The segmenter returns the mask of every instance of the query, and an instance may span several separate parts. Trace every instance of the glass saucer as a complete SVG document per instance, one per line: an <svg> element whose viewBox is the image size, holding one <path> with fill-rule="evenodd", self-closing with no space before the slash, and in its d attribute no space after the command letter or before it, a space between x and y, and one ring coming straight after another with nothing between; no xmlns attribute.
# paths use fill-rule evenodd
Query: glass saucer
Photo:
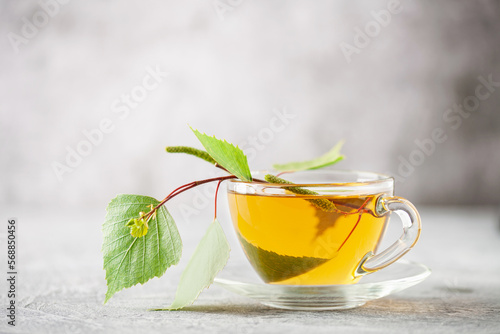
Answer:
<svg viewBox="0 0 500 334"><path fill-rule="evenodd" d="M347 285L325 285L305 286L289 285L267 284L254 277L253 273L249 273L250 268L239 267L235 270L221 272L220 278L215 278L214 283L230 291L256 300L265 305L277 308L293 310L324 310L347 309L358 307L369 301L384 297L390 294L398 292L415 285L419 283L429 276L432 270L422 264L401 260L386 268L363 277L359 283Z"/></svg>

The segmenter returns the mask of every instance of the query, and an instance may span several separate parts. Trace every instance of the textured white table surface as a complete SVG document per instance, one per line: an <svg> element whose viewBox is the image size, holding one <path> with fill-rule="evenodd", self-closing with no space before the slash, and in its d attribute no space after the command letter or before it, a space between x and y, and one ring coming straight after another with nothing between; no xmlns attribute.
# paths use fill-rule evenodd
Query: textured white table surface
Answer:
<svg viewBox="0 0 500 334"><path fill-rule="evenodd" d="M500 333L500 229L498 211L485 209L423 208L421 212L424 226L421 238L416 247L407 255L408 259L426 264L434 271L431 276L418 285L393 295L370 302L356 310L308 312L273 309L215 286L203 292L194 305L181 311L169 312L151 312L149 308L169 305L173 298L178 278L185 261L186 255L178 268L168 269L166 276L118 293L106 305L102 305L106 288L100 251L102 211L66 212L62 210L40 211L23 208L11 213L19 219L19 245L18 314L16 327L7 326L6 316L1 316L0 333L186 333L212 333L216 332L239 333L319 333L323 332L356 333L362 332L459 333ZM180 227L185 245L185 255L190 253L204 229L196 229L199 220ZM230 261L243 260L225 216L220 218L231 241L234 255ZM0 285L3 310L6 303L6 281L2 279ZM5 222L8 217L3 217L1 240L5 246ZM2 251L1 268L5 272L6 254Z"/></svg>

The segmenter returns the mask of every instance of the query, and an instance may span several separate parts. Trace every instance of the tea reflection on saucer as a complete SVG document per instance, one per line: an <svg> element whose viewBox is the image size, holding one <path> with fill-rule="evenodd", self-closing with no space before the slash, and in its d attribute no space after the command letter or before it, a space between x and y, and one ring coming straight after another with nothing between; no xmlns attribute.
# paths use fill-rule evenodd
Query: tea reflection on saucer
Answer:
<svg viewBox="0 0 500 334"><path fill-rule="evenodd" d="M245 275L252 269L247 266L242 265L237 268L232 267L230 272L225 270L215 279L214 283L230 291L256 300L265 305L277 308L292 310L309 310L313 311L322 310L348 309L363 306L366 302L387 296L391 294L404 290L421 282L431 274L431 270L423 264L401 260L388 267L366 276L359 283L343 285L289 285L267 284L256 279L254 275Z"/></svg>

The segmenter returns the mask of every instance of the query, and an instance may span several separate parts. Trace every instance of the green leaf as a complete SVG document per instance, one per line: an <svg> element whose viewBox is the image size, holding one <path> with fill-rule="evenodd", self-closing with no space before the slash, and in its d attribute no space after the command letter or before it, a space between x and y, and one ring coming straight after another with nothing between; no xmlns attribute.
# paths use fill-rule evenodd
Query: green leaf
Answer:
<svg viewBox="0 0 500 334"><path fill-rule="evenodd" d="M311 270L331 259L309 257L298 257L278 254L274 252L265 250L252 244L240 235L238 234L239 239L248 258L254 268L264 280L266 283L277 282L301 275Z"/></svg>
<svg viewBox="0 0 500 334"><path fill-rule="evenodd" d="M224 140L220 140L213 136L212 137L201 133L195 129L192 130L210 155L216 162L238 178L244 181L251 182L252 178L248 164L247 158L241 149L231 144Z"/></svg>
<svg viewBox="0 0 500 334"><path fill-rule="evenodd" d="M299 162L292 162L284 164L274 164L273 168L279 171L299 171L312 169L316 169L328 166L339 162L345 158L345 156L340 154L340 151L344 141L340 141L329 151L323 155L317 158L311 160Z"/></svg>
<svg viewBox="0 0 500 334"><path fill-rule="evenodd" d="M181 276L174 301L167 310L176 310L192 304L199 294L212 283L216 275L226 264L229 258L230 246L218 221L215 219L197 246L193 254Z"/></svg>
<svg viewBox="0 0 500 334"><path fill-rule="evenodd" d="M178 263L182 252L182 242L175 223L167 209L163 206L158 209L155 219L149 220L149 228L146 234L140 238L131 236L131 229L127 226L131 219L139 216L139 212L148 212L150 205L156 206L159 202L155 198L137 195L118 195L109 203L104 223L102 228L104 236L102 250L108 288L104 304L118 291L130 287L139 283L143 284L153 277L159 277L163 275L167 268Z"/></svg>

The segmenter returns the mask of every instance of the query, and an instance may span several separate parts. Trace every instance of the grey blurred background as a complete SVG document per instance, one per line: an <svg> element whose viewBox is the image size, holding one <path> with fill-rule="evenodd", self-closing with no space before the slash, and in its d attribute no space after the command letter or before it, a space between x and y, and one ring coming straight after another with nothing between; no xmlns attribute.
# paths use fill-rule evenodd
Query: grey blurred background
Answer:
<svg viewBox="0 0 500 334"><path fill-rule="evenodd" d="M167 155L163 148L168 145L199 145L188 125L240 145L249 156L251 169L269 168L272 163L313 158L327 151L340 139L346 140L343 151L348 158L335 168L369 170L397 175L396 193L418 204L443 205L494 205L500 203L500 1L385 1L251 1L247 0L185 1L26 1L4 0L0 2L0 104L1 119L0 202L4 206L104 207L116 193L146 194L160 199L184 182L213 175L213 167L189 157ZM188 194L181 201L187 203L201 201ZM458 112L453 105L466 105L471 111Z"/></svg>

